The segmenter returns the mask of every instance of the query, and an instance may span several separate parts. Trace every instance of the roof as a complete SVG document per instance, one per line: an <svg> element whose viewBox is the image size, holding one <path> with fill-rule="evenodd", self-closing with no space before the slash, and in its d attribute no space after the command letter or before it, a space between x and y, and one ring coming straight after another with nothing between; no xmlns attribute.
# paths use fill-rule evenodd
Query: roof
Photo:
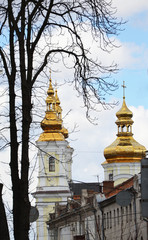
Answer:
<svg viewBox="0 0 148 240"><path fill-rule="evenodd" d="M71 182L69 183L70 189L73 193L73 195L81 195L82 189L86 189L91 191L94 192L98 193L101 192L100 189L100 183L96 182L84 183L77 183Z"/></svg>

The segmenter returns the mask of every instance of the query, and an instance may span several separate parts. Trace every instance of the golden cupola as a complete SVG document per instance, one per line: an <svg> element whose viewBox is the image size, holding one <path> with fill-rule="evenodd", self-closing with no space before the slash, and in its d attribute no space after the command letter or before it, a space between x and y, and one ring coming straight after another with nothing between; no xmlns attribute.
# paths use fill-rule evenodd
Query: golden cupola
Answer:
<svg viewBox="0 0 148 240"><path fill-rule="evenodd" d="M66 140L64 139L68 137L68 131L67 129L63 127L62 114L62 110L60 106L60 101L57 92L57 90L54 91L52 84L51 78L50 77L49 87L47 92L46 105L46 109L45 116L41 123L41 126L44 132L42 133L41 134L38 140L39 141L61 141Z"/></svg>
<svg viewBox="0 0 148 240"><path fill-rule="evenodd" d="M123 103L121 108L116 114L117 118L116 122L115 122L118 127L118 131L116 140L104 150L104 154L106 161L104 164L107 163L129 162L140 162L143 157L145 157L145 154L146 148L140 144L133 138L132 127L133 122L132 118L133 114L132 113L128 108L125 101L125 96L123 96Z"/></svg>

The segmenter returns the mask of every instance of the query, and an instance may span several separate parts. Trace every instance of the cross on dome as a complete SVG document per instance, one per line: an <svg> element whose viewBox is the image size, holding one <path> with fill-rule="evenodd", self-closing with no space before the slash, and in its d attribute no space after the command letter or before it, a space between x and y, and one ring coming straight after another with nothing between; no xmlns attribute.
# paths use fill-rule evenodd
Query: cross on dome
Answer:
<svg viewBox="0 0 148 240"><path fill-rule="evenodd" d="M123 99L125 99L125 87L126 89L125 81L123 81L123 86L122 84L123 90Z"/></svg>

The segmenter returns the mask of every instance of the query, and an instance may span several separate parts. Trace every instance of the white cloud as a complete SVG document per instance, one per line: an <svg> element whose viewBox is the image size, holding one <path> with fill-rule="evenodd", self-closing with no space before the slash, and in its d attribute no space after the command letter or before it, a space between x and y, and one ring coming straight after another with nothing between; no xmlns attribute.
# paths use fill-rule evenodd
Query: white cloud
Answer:
<svg viewBox="0 0 148 240"><path fill-rule="evenodd" d="M113 49L109 55L107 52L100 51L95 45L93 49L92 48L92 53L99 56L99 57L103 64L107 65L111 65L113 62L118 64L119 69L140 69L147 68L148 62L147 53L148 55L148 47L143 44L141 44L139 45L134 42L122 42L118 39L115 39L114 42L116 46L118 46L119 47Z"/></svg>
<svg viewBox="0 0 148 240"><path fill-rule="evenodd" d="M120 17L128 17L137 13L138 13L148 10L148 1L146 0L123 0L125 1L121 0L113 0L113 5L117 7L117 15Z"/></svg>
<svg viewBox="0 0 148 240"><path fill-rule="evenodd" d="M142 106L139 106L136 108L132 106L132 107L129 108L132 110L133 114L133 118L134 122L133 127L134 137L137 142L138 140L138 142L146 147L147 150L148 148L148 109L146 109Z"/></svg>

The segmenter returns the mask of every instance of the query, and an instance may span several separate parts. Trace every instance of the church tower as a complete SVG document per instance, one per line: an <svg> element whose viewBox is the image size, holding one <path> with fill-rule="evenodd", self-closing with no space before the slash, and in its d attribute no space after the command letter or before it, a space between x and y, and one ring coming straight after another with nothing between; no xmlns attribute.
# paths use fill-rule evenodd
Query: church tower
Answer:
<svg viewBox="0 0 148 240"><path fill-rule="evenodd" d="M138 143L133 137L132 128L133 121L132 119L133 115L132 113L128 108L125 101L125 94L124 90L125 86L123 83L123 103L121 108L116 114L117 119L115 123L116 123L118 129L117 136L116 140L104 150L104 155L106 160L102 165L104 169L104 180L106 181L113 180L115 186L125 181L131 177L135 174L138 174L140 171L140 163L141 159L145 157L145 154L146 148Z"/></svg>
<svg viewBox="0 0 148 240"><path fill-rule="evenodd" d="M39 172L38 173L38 183L36 191L33 196L36 198L36 205L38 209L39 213L39 217L37 223L37 240L47 240L49 239L46 221L49 220L49 213L54 213L55 203L60 202L60 204L65 203L70 195L69 182L71 179L71 171L72 157L73 149L69 145L66 139L68 136L68 130L63 127L62 114L62 110L60 106L60 101L58 97L57 90L53 89L51 78L50 79L49 87L47 92L45 116L41 123L41 126L43 130L36 144L38 149Z"/></svg>

